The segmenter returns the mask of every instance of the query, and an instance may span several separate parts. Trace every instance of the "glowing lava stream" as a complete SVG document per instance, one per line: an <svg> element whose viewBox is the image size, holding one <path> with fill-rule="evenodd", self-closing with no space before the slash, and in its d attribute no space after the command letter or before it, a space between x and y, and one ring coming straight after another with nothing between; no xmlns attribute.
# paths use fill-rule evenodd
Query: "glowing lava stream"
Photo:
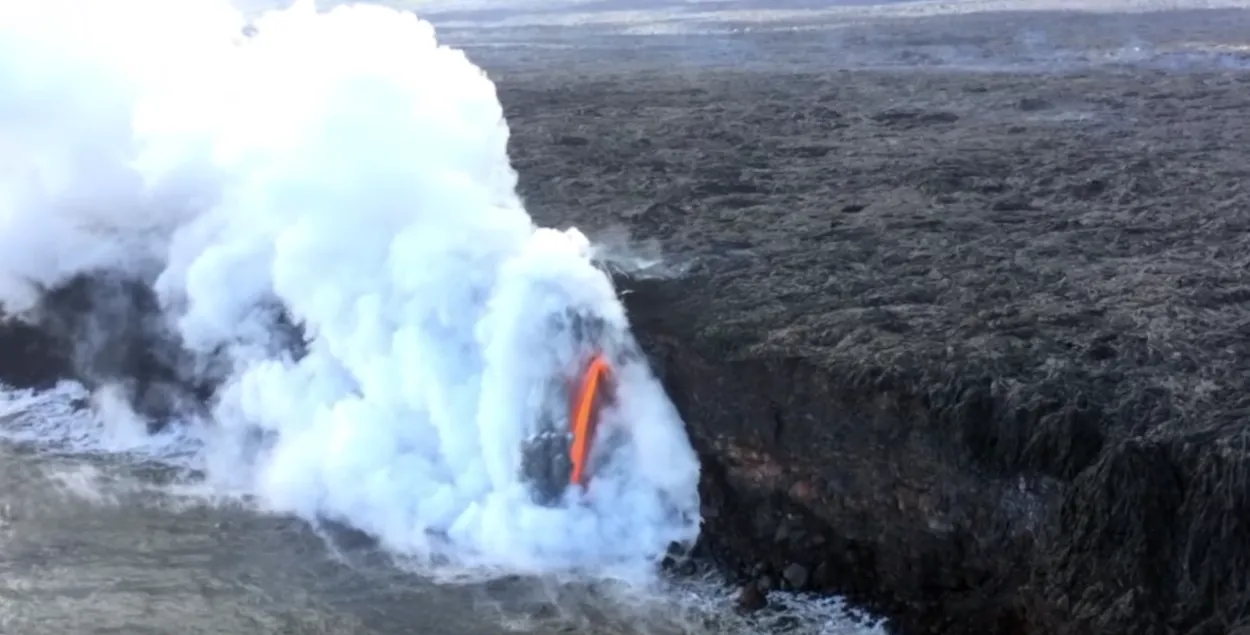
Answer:
<svg viewBox="0 0 1250 635"><path fill-rule="evenodd" d="M570 484L585 486L587 477L586 467L597 421L596 401L599 396L600 385L608 380L610 369L602 353L597 353L592 359L582 378L582 382L573 406L573 411L570 419L573 435L570 451L572 466L570 474Z"/></svg>

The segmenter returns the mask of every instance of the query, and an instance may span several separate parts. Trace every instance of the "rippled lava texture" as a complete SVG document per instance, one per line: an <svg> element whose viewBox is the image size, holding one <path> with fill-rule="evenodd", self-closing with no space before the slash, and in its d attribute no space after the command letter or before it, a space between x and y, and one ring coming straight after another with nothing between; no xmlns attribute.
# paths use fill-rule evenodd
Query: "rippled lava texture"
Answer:
<svg viewBox="0 0 1250 635"><path fill-rule="evenodd" d="M843 592L889 615L898 629L912 633L1221 633L1248 622L1250 555L1250 437L1245 426L1250 407L1250 128L1250 73L1115 69L1024 75L949 72L804 71L778 74L680 69L586 73L500 71L497 79L514 135L512 151L529 207L543 223L577 224L599 235L657 240L681 277L628 283L631 317L684 415L705 462L705 548L752 584Z"/></svg>

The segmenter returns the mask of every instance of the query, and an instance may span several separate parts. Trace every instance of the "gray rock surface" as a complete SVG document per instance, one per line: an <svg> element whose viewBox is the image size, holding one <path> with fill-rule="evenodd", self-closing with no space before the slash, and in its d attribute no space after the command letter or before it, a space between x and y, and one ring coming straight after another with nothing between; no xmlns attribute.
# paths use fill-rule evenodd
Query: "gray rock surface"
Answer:
<svg viewBox="0 0 1250 635"><path fill-rule="evenodd" d="M500 71L501 95L514 130L513 151L529 206L541 220L660 246L672 277L621 279L631 319L682 412L705 463L705 548L742 576L780 575L791 562L821 573L812 582L886 612L908 633L1214 633L1247 619L1250 597L1243 582L1250 555L1247 420L1250 409L1250 159L1244 113L1250 110L1250 75L1234 69L1174 70L1128 66L1023 74L955 70L889 71L800 68L784 74L746 70L624 69L604 61L600 73Z"/></svg>

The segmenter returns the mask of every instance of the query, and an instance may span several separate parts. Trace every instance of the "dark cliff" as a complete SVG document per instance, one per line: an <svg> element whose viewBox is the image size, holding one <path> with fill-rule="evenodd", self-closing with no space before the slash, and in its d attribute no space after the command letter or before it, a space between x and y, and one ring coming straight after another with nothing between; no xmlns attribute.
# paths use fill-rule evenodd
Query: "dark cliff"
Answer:
<svg viewBox="0 0 1250 635"><path fill-rule="evenodd" d="M1235 113L1250 106L1246 75L1119 71L1030 76L950 72L662 73L571 78L521 73L501 77L502 96L514 129L513 152L530 208L539 219L658 242L681 276L623 281L629 313L704 457L705 547L751 584L843 592L884 612L906 633L1222 633L1246 623L1250 600L1244 573L1250 553L1250 285L1247 129Z"/></svg>

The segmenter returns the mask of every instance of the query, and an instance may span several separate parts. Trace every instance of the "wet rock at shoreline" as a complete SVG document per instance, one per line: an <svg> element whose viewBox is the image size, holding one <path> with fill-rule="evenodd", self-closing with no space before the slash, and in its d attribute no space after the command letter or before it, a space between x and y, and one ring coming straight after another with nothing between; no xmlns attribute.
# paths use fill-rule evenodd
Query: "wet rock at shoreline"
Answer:
<svg viewBox="0 0 1250 635"><path fill-rule="evenodd" d="M754 612L768 607L767 592L761 588L759 584L753 582L745 584L741 587L737 598L737 606L739 611L746 612Z"/></svg>

